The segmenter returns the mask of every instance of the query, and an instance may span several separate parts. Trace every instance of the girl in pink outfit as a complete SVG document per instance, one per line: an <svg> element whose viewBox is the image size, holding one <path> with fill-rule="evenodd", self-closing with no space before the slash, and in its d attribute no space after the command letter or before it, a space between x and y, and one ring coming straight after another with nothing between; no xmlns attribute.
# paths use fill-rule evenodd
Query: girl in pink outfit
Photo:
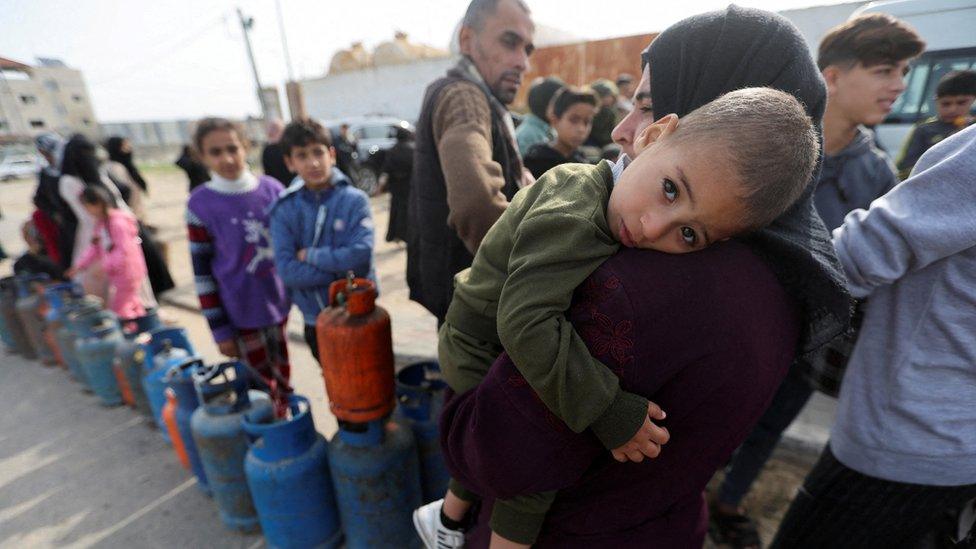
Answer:
<svg viewBox="0 0 976 549"><path fill-rule="evenodd" d="M109 279L110 287L110 307L120 319L131 319L144 316L146 311L139 294L140 286L148 272L140 246L137 220L130 212L114 207L114 198L103 188L96 185L89 185L79 195L82 205L96 222L92 242L75 265L67 274L72 276L85 270L97 262L101 264Z"/></svg>

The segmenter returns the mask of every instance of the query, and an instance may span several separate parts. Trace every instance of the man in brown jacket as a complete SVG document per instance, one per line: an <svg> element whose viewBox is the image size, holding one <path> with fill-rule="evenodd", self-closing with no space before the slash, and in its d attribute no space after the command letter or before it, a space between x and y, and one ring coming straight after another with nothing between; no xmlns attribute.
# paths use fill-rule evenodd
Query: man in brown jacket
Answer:
<svg viewBox="0 0 976 549"><path fill-rule="evenodd" d="M533 181L522 165L514 138L512 118L505 106L514 100L533 49L534 28L528 8L522 0L472 0L464 16L459 35L462 58L454 68L427 88L417 128L416 150L410 198L410 232L407 273L411 299L421 303L442 322L453 293L453 276L470 265L483 237L505 209L517 190Z"/></svg>

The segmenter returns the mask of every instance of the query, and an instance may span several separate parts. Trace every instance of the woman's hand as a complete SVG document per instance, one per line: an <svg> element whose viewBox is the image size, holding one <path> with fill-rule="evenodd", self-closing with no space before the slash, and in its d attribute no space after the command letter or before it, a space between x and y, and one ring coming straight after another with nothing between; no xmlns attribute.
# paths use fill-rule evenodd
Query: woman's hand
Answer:
<svg viewBox="0 0 976 549"><path fill-rule="evenodd" d="M218 342L218 348L221 354L227 357L232 358L240 358L240 352L236 344L235 340L231 339Z"/></svg>
<svg viewBox="0 0 976 549"><path fill-rule="evenodd" d="M661 446L669 441L669 434L666 429L653 424L651 419L663 420L667 416L656 403L650 402L648 408L648 413L644 420L643 424L631 439L620 447L611 450L613 457L619 462L642 462L645 457L654 458L660 454Z"/></svg>

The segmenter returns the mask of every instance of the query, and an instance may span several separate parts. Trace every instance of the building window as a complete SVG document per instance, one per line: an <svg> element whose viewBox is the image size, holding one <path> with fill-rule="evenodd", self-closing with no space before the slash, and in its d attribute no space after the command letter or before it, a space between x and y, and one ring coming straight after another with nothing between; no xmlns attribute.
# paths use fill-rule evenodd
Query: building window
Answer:
<svg viewBox="0 0 976 549"><path fill-rule="evenodd" d="M82 123L86 126L91 126L91 122L89 119L85 118L83 120L82 118Z"/></svg>
<svg viewBox="0 0 976 549"><path fill-rule="evenodd" d="M0 120L0 130L6 129L7 127L7 121L5 120Z"/></svg>
<svg viewBox="0 0 976 549"><path fill-rule="evenodd" d="M58 84L57 81L48 79L50 80L45 80L45 86L48 90L52 92L56 92L60 89Z"/></svg>
<svg viewBox="0 0 976 549"><path fill-rule="evenodd" d="M36 96L30 95L21 95L20 98L23 104L36 104L37 100Z"/></svg>
<svg viewBox="0 0 976 549"><path fill-rule="evenodd" d="M73 101L77 103L81 103L83 101L83 97L81 95L75 94L72 96Z"/></svg>
<svg viewBox="0 0 976 549"><path fill-rule="evenodd" d="M45 124L43 120L33 119L29 121L31 128L44 128Z"/></svg>

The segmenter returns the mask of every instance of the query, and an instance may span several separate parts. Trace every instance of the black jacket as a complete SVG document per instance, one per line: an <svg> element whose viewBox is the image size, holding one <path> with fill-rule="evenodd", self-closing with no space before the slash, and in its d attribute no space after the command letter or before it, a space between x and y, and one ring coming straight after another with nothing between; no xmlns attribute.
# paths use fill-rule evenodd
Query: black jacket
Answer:
<svg viewBox="0 0 976 549"><path fill-rule="evenodd" d="M523 164L532 174L537 179L541 177L545 172L559 165L567 163L588 163L586 158L578 149L573 151L568 158L564 156L549 143L540 143L532 146L523 159Z"/></svg>

